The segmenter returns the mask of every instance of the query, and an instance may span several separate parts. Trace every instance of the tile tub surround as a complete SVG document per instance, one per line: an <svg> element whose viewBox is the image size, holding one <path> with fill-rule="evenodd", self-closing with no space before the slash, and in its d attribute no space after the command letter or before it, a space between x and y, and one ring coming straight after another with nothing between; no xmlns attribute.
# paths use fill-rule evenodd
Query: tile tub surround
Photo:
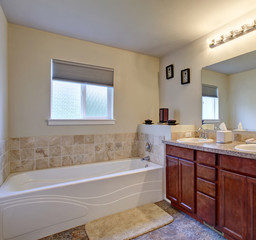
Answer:
<svg viewBox="0 0 256 240"><path fill-rule="evenodd" d="M192 137L196 134L194 125L178 125L156 124L148 125L144 124L140 124L137 129L138 133L138 145L139 143L138 151L139 157L141 157L150 156L150 160L155 163L164 166L165 164L165 147L163 143L163 140L168 139L176 139L184 137L186 133L190 133ZM152 145L152 149L151 152L146 151L145 148L147 142L148 142Z"/></svg>
<svg viewBox="0 0 256 240"><path fill-rule="evenodd" d="M2 184L9 174L10 172L10 165L8 159L8 140L6 139L0 141L0 162L1 166L0 171L0 185Z"/></svg>
<svg viewBox="0 0 256 240"><path fill-rule="evenodd" d="M58 167L67 166L97 162L121 159L138 156L138 142L137 133L119 133L115 134L89 135L48 136L36 137L9 138L9 147L8 160L10 164L10 173Z"/></svg>
<svg viewBox="0 0 256 240"><path fill-rule="evenodd" d="M163 166L164 164L164 145L162 142L165 138L165 136L156 136L152 134L138 133L138 156L142 158L146 156L150 156L150 161L152 161L152 162ZM151 144L152 150L149 152L145 150L145 147L147 142L148 142Z"/></svg>

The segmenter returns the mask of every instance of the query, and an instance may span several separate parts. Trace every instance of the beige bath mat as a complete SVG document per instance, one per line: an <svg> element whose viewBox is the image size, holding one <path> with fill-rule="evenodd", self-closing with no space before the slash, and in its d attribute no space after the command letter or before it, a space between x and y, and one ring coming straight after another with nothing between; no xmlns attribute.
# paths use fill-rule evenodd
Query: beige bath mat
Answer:
<svg viewBox="0 0 256 240"><path fill-rule="evenodd" d="M173 221L173 217L167 213L155 204L147 204L142 206L135 208L119 213L104 217L90 222L86 224L85 228L87 233L90 240L119 240L130 239L134 238L143 234L154 230L170 223Z"/></svg>

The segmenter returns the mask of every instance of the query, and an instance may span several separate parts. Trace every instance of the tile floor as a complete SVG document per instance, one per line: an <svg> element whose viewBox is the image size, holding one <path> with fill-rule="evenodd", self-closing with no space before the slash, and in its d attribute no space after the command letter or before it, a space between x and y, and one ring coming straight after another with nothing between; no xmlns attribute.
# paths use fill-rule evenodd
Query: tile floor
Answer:
<svg viewBox="0 0 256 240"><path fill-rule="evenodd" d="M135 238L137 240L224 240L225 238L220 235L214 231L213 231L182 212L174 208L170 207L169 203L165 201L155 203L160 207L174 217L174 222L156 230L151 232ZM85 231L84 225L59 233L40 239L41 240L88 240L88 237Z"/></svg>

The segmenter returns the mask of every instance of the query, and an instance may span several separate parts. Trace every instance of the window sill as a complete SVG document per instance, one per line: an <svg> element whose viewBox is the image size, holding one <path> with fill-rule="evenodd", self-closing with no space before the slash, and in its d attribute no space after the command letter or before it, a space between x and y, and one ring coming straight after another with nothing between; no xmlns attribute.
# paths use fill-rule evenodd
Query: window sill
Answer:
<svg viewBox="0 0 256 240"><path fill-rule="evenodd" d="M69 126L87 125L104 125L115 124L115 119L111 120L107 119L92 119L88 120L82 119L48 119L47 122L48 126L64 126L71 125Z"/></svg>

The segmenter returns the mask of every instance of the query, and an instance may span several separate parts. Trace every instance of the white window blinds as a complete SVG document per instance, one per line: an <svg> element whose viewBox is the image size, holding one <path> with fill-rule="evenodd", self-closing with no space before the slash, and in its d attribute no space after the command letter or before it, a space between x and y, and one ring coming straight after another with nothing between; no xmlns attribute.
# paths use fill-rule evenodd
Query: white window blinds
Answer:
<svg viewBox="0 0 256 240"><path fill-rule="evenodd" d="M211 85L203 84L202 87L202 96L205 97L213 97L218 98L218 87Z"/></svg>
<svg viewBox="0 0 256 240"><path fill-rule="evenodd" d="M82 82L96 85L100 85L104 86L113 87L114 83L114 69L90 65L71 62L53 59L52 62L52 79L54 80L71 81Z"/></svg>

